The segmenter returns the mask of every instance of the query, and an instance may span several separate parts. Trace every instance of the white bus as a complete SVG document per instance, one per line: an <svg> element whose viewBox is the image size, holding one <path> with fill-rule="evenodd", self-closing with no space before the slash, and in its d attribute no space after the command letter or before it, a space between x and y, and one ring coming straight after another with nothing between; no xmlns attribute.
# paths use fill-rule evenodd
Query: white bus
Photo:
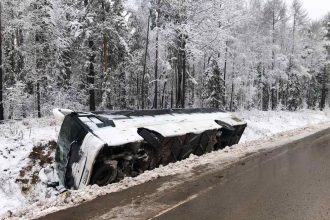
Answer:
<svg viewBox="0 0 330 220"><path fill-rule="evenodd" d="M87 113L68 110L55 109L54 114L57 119L62 120L62 124L58 139L58 146L56 152L56 164L58 176L65 187L71 189L78 189L90 184L95 184L102 186L118 181L127 176L136 176L147 170L188 158L191 154L200 155L216 150L222 149L227 146L231 146L238 143L247 125L244 121L231 114L215 109L181 109L159 110L121 111L110 111Z"/></svg>

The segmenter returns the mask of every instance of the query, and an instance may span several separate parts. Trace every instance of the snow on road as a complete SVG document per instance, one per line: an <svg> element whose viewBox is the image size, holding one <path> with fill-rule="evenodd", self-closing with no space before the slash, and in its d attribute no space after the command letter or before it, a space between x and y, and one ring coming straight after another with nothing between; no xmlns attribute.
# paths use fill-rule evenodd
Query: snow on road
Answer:
<svg viewBox="0 0 330 220"><path fill-rule="evenodd" d="M73 206L100 196L125 189L164 176L177 174L184 175L191 175L193 168L201 165L205 165L217 167L223 167L236 161L248 154L257 152L261 149L274 147L280 142L275 142L271 144L276 138L288 141L291 137L299 134L298 138L328 127L330 127L330 110L325 112L304 110L299 112L274 112L246 111L237 113L237 115L244 118L248 123L248 127L245 132L239 145L198 157L192 156L186 160L147 172L135 178L126 178L120 182L105 187L91 186L79 191L70 191L63 195L57 196L57 192L46 187L45 170L51 170L53 164L42 166L39 164L32 168L33 172L39 172L38 177L39 181L25 192L21 182L16 180L22 175L22 171L31 161L30 156L35 146L39 145L46 144L50 141L55 140L59 129L51 118L36 120L27 120L16 122L8 122L0 125L0 218L8 218L9 216L28 219L43 215L47 213ZM275 133L278 137L274 137ZM53 152L49 155L53 156Z"/></svg>

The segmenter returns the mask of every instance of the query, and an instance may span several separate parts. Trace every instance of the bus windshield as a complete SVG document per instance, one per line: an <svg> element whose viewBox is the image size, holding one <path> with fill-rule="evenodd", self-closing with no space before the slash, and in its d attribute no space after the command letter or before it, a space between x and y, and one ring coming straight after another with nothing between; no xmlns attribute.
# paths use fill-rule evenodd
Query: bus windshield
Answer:
<svg viewBox="0 0 330 220"><path fill-rule="evenodd" d="M67 181L72 182L65 177L71 176L71 170L72 160L76 154L79 154L80 148L82 144L83 140L87 133L87 132L79 123L77 117L71 116L73 115L69 115L65 117L59 135L57 146L56 154L55 158L58 176L62 184L66 186L71 185ZM70 171L70 174L67 172Z"/></svg>

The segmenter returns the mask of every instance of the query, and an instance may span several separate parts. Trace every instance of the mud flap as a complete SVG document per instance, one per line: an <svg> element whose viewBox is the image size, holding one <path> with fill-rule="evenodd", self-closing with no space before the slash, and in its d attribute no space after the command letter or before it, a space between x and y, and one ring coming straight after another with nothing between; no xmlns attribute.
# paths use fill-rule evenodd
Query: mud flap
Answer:
<svg viewBox="0 0 330 220"><path fill-rule="evenodd" d="M164 137L158 133L154 131L149 130L144 128L139 128L138 130L138 134L157 151L159 152L162 146L162 143L164 139Z"/></svg>
<svg viewBox="0 0 330 220"><path fill-rule="evenodd" d="M231 146L239 143L241 137L246 127L246 125L234 126L232 126L222 121L218 120L216 120L216 124L217 123L223 127L220 129L221 133L220 137L218 137L218 143L216 147L216 150L225 148L227 146Z"/></svg>

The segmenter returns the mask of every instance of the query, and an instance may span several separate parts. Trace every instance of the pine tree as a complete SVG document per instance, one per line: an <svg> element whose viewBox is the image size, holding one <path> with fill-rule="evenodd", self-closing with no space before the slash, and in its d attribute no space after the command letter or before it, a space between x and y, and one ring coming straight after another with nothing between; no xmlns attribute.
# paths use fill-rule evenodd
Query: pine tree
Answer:
<svg viewBox="0 0 330 220"><path fill-rule="evenodd" d="M323 109L327 106L329 73L329 32L328 16L321 22L309 23L301 3L295 0L289 9L281 0L252 0L248 7L242 6L240 0L201 0L191 1L161 0L157 1L141 0L137 7L131 6L119 0L85 0L81 1L69 0L2 0L1 23L2 75L0 85L0 119L28 117L35 111L39 117L49 113L53 107L63 107L81 110L142 108L193 107L214 107L235 110L239 108L282 109L296 110L303 107L314 108L319 107ZM291 12L288 18L287 11Z"/></svg>
<svg viewBox="0 0 330 220"><path fill-rule="evenodd" d="M279 82L280 77L278 73L277 62L276 64L277 59L278 47L279 43L278 41L280 34L280 26L285 25L287 18L286 12L287 8L283 0L268 0L265 5L264 12L264 21L271 35L270 40L271 38L271 62L270 67L266 69L267 79L268 77L270 83L269 88L269 104L272 110L276 109L278 104L278 92L277 90Z"/></svg>
<svg viewBox="0 0 330 220"><path fill-rule="evenodd" d="M301 108L303 103L301 93L303 92L302 89L302 82L300 78L299 77L299 72L293 71L291 74L290 79L288 83L288 95L287 106L288 110L292 111L296 111L297 109ZM296 67L292 67L293 69Z"/></svg>
<svg viewBox="0 0 330 220"><path fill-rule="evenodd" d="M224 89L224 81L222 77L223 75L216 61L214 60L213 60L210 67L208 71L208 74L209 78L207 83L209 98L208 97L209 106L215 108L220 109L224 109Z"/></svg>
<svg viewBox="0 0 330 220"><path fill-rule="evenodd" d="M34 25L33 32L34 30L33 38L35 39L31 39L34 44L33 48L36 62L31 83L34 85L34 89L36 97L37 112L39 119L42 115L42 101L47 99L47 95L49 94L50 82L52 85L53 77L53 73L52 71L55 66L55 55L56 51L55 38L54 34L55 32L55 25L53 22L52 11L54 6L52 0L48 0L42 1L38 0L34 0L31 5L33 11L31 20Z"/></svg>

